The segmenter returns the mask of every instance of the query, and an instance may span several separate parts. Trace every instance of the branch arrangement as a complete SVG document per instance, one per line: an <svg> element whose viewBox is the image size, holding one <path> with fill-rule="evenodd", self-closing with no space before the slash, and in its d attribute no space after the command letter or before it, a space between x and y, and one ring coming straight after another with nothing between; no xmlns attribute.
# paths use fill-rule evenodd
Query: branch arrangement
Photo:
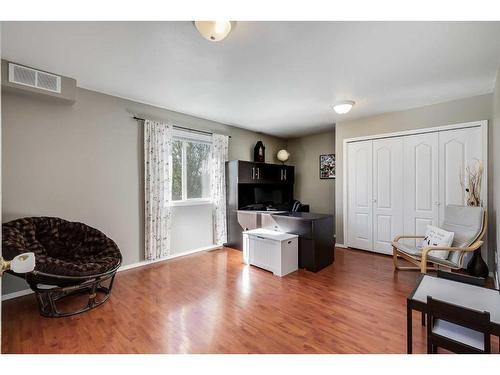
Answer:
<svg viewBox="0 0 500 375"><path fill-rule="evenodd" d="M476 159L474 165L468 165L466 168L466 178L461 177L461 181L460 182L465 191L467 199L467 206L482 206L483 203L481 197L481 189L482 179L484 171L484 166L482 161Z"/></svg>

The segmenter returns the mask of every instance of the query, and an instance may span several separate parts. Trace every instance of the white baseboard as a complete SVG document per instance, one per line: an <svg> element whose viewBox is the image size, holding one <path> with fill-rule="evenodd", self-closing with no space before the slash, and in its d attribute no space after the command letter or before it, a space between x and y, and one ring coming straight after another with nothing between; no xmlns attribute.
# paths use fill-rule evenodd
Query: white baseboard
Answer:
<svg viewBox="0 0 500 375"><path fill-rule="evenodd" d="M124 265L119 268L117 272L119 272L131 269L148 265L156 263L170 260L176 258L184 256L203 251L208 251L216 249L222 246L212 245L210 246L204 247L192 250L187 251L182 253L172 255L164 258L153 260L146 260L134 263L128 265Z"/></svg>
<svg viewBox="0 0 500 375"><path fill-rule="evenodd" d="M335 244L335 247L344 248L346 248L347 250L348 246L344 244Z"/></svg>
<svg viewBox="0 0 500 375"><path fill-rule="evenodd" d="M208 251L217 249L223 247L216 245L209 246L191 250L181 253L172 255L168 257L154 260L146 260L126 265L122 265L117 271L118 272L124 271L135 268L145 266L156 263L170 260L176 258L192 254L203 251ZM2 301L6 301L12 299L20 297L34 293L31 289L26 289L24 290L18 291L2 295Z"/></svg>

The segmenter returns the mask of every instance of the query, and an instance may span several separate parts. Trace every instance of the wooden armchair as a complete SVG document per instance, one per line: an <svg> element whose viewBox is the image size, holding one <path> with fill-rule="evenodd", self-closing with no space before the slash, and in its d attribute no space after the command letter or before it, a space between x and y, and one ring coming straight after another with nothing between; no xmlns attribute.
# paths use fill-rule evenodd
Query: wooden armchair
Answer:
<svg viewBox="0 0 500 375"><path fill-rule="evenodd" d="M429 268L427 264L431 264L431 269L444 268L449 270L454 269L461 269L463 265L465 254L479 249L483 244L482 240L486 232L487 224L487 218L486 211L481 207L475 207L450 205L445 208L445 215L441 228L448 231L454 232L454 240L452 246L448 247L420 247L401 242L402 239L422 239L425 237L420 235L397 235L392 243L393 249L393 254L394 268L398 270L419 270L425 274ZM432 256L429 252L435 250L444 250L449 252L448 257L444 259ZM415 266L400 266L398 258L403 258Z"/></svg>

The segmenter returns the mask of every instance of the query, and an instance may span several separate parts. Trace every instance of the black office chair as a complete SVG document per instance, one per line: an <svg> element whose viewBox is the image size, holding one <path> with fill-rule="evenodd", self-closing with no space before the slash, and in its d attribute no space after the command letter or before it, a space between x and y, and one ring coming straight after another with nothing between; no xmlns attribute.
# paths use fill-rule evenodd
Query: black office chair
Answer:
<svg viewBox="0 0 500 375"><path fill-rule="evenodd" d="M291 212L309 212L309 205L302 204L300 201L296 200L294 200L292 204Z"/></svg>
<svg viewBox="0 0 500 375"><path fill-rule="evenodd" d="M437 353L437 348L440 347L455 353L464 354L478 354L491 353L490 336L490 314L487 312L482 312L458 306L434 299L428 295L427 300L427 354L433 354Z"/></svg>

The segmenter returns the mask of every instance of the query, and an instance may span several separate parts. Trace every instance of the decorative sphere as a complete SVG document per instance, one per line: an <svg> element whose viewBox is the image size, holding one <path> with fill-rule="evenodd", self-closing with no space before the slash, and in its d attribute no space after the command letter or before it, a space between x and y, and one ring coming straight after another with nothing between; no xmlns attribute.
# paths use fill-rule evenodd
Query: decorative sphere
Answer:
<svg viewBox="0 0 500 375"><path fill-rule="evenodd" d="M288 159L290 155L290 153L286 150L283 149L278 152L277 155L278 160L283 161L281 162L286 162Z"/></svg>

